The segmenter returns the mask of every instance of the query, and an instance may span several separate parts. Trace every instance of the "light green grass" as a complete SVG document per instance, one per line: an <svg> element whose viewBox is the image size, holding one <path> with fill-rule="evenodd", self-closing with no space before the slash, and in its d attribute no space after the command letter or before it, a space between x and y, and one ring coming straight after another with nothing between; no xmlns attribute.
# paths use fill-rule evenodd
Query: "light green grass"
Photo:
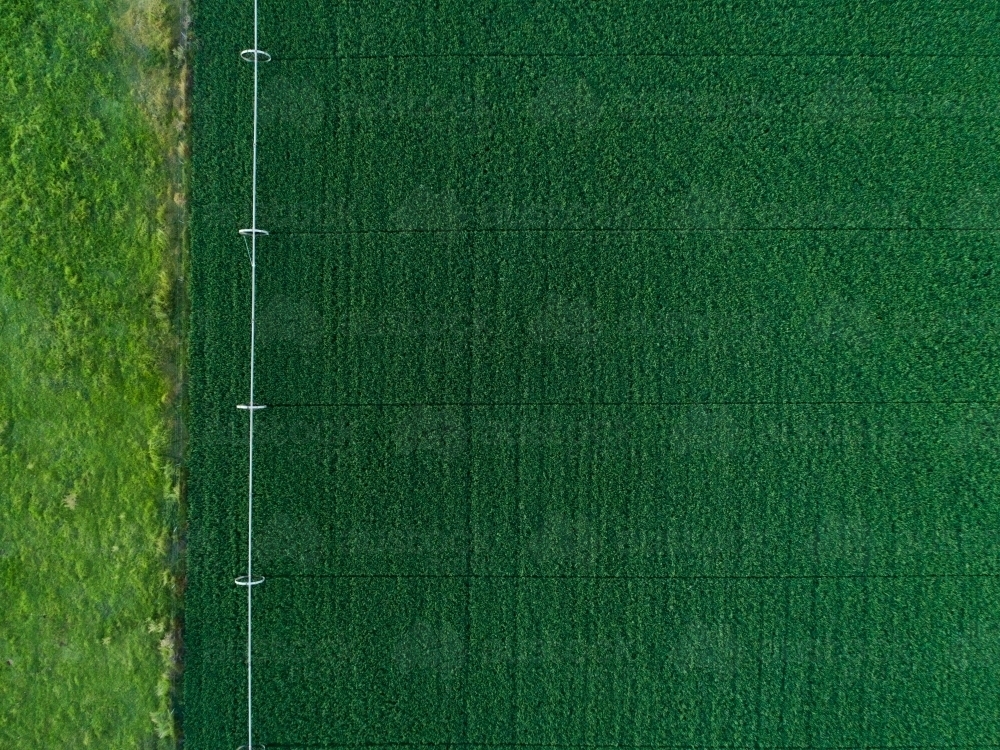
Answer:
<svg viewBox="0 0 1000 750"><path fill-rule="evenodd" d="M0 602L0 748L126 748L171 746L174 731L169 702L175 638L172 616L177 587L170 567L178 516L178 475L170 456L177 388L164 366L176 360L177 318L172 279L180 269L170 183L178 162L167 153L178 141L182 103L171 81L178 79L181 56L173 54L177 13L156 0L132 7L94 0L12 0L0 13L0 320Z"/></svg>

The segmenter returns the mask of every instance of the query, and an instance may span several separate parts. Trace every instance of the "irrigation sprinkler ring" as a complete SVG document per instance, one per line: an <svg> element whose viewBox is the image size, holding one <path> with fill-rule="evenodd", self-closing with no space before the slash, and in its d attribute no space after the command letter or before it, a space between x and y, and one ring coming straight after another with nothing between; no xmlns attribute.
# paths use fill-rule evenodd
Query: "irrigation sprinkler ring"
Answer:
<svg viewBox="0 0 1000 750"><path fill-rule="evenodd" d="M266 230L254 228L250 228L248 229L241 229L238 231L239 235L246 236L259 235L264 236L268 236L269 234Z"/></svg>
<svg viewBox="0 0 1000 750"><path fill-rule="evenodd" d="M249 587L258 585L264 582L265 578L262 577L250 579L245 575L235 579L235 585L240 586Z"/></svg>
<svg viewBox="0 0 1000 750"><path fill-rule="evenodd" d="M255 60L262 62L268 62L272 60L270 54L265 51L256 49L247 49L240 52L240 56L244 61L251 62Z"/></svg>

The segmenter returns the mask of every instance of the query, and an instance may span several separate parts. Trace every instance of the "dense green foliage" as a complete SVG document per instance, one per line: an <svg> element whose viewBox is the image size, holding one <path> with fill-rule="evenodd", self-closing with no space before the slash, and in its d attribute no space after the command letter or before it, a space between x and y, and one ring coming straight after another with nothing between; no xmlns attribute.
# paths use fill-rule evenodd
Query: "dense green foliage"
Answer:
<svg viewBox="0 0 1000 750"><path fill-rule="evenodd" d="M116 7L91 0L4 3L0 16L0 387L0 705L0 746L7 748L129 748L170 746L173 729L168 696L174 647L171 621L173 584L168 569L168 554L177 512L176 473L168 459L170 432L166 408L173 387L162 369L172 350L170 256L167 227L169 123L169 16L161 4Z"/></svg>
<svg viewBox="0 0 1000 750"><path fill-rule="evenodd" d="M998 421L1000 324L997 94L1000 84L996 8L933 3L513 2L262 2L261 44L275 59L261 66L259 201L258 322L256 427L254 569L267 579L253 594L255 742L271 747L527 746L540 747L975 747L1000 743L1000 482ZM246 743L245 592L232 583L246 569L246 414L232 408L248 395L249 266L238 229L249 225L251 67L237 58L252 38L252 2L207 0L200 6L194 109L191 580L187 605L186 733L193 749Z"/></svg>

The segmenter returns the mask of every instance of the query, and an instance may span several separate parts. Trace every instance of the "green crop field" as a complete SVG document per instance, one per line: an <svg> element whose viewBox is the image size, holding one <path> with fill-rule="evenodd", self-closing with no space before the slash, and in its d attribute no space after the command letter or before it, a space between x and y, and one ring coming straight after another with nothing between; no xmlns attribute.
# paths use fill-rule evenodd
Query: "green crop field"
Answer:
<svg viewBox="0 0 1000 750"><path fill-rule="evenodd" d="M0 5L0 321L0 746L6 750L175 748L171 695L177 649L176 626L180 542L179 399L183 307L174 280L183 273L181 193L175 202L184 154L177 152L183 128L182 54L175 54L180 9L161 1L109 3L103 0L4 0Z"/></svg>
<svg viewBox="0 0 1000 750"><path fill-rule="evenodd" d="M1000 12L988 2L565 2L369 0L261 0L259 124L257 285L256 402L254 470L254 571L266 580L253 589L253 743L270 747L968 748L1000 745L1000 275ZM240 228L250 227L252 67L238 57L254 40L251 0L200 0L193 119L191 534L186 628L185 735L189 749L234 748L247 742L246 591L233 581L247 570L247 413L250 343L250 266Z"/></svg>

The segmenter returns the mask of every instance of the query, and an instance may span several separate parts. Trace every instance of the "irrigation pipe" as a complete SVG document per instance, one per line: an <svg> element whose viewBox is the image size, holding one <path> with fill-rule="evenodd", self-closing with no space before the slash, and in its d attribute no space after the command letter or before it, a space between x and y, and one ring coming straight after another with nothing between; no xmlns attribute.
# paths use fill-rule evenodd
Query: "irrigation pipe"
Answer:
<svg viewBox="0 0 1000 750"><path fill-rule="evenodd" d="M252 568L253 517L253 458L254 416L256 411L267 407L254 402L255 309L256 303L256 248L258 236L267 236L267 232L257 227L256 217L257 185L258 79L259 63L270 61L270 54L259 49L258 26L258 0L254 0L253 48L241 51L240 58L253 64L253 123L252 148L251 228L238 230L241 236L250 238L251 295L250 316L249 403L237 405L237 409L248 411L249 417L249 429L247 563L246 574L235 579L236 585L245 587L247 592L247 645L246 654L247 676L247 742L242 748L254 748L253 735L252 668L252 600L253 588L264 581L263 577L254 578Z"/></svg>

